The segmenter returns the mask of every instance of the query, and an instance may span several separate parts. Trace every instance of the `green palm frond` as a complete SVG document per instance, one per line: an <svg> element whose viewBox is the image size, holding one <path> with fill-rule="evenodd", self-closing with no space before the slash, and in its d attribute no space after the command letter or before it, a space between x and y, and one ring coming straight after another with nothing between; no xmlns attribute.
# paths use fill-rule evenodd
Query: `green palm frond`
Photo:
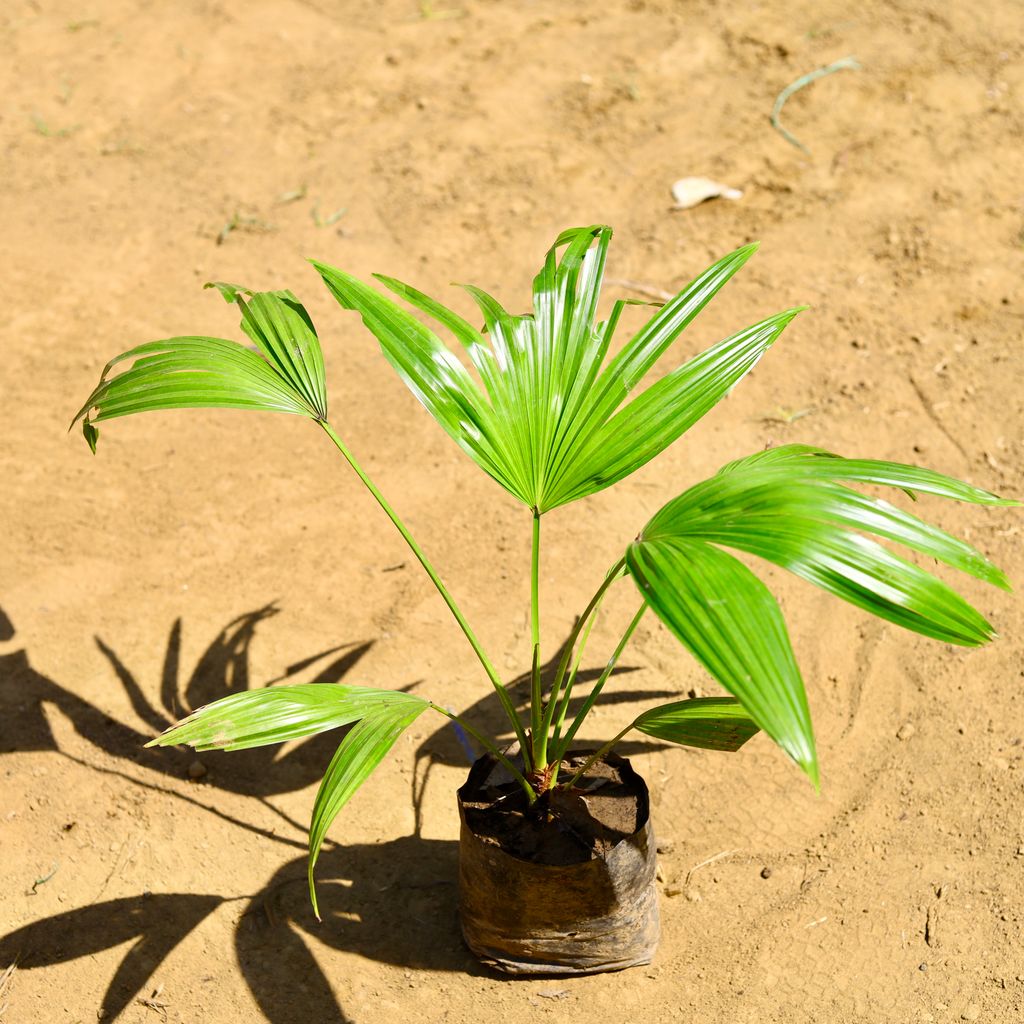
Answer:
<svg viewBox="0 0 1024 1024"><path fill-rule="evenodd" d="M274 686L231 694L198 709L148 743L147 746L188 745L199 751L215 749L235 750L280 743L303 738L353 723L387 705L405 700L405 693L366 687L330 684L293 684Z"/></svg>
<svg viewBox="0 0 1024 1024"><path fill-rule="evenodd" d="M739 701L734 698L701 697L660 705L641 714L634 722L632 727L650 736L678 744L721 751L734 752L760 730Z"/></svg>
<svg viewBox="0 0 1024 1024"><path fill-rule="evenodd" d="M688 537L731 547L762 557L875 614L920 633L955 644L976 646L994 637L987 621L944 582L871 539L867 534L894 541L1005 590L1010 588L1005 575L975 548L879 498L868 497L837 482L843 480L894 487L978 504L1011 505L1016 503L934 471L889 462L845 459L807 446L786 446L731 463L715 476L692 487L660 510L643 530L641 541Z"/></svg>
<svg viewBox="0 0 1024 1024"><path fill-rule="evenodd" d="M329 765L315 799L309 834L308 885L314 912L319 916L314 881L314 872L321 845L330 825L347 802L383 759L403 732L430 706L428 702L409 694L393 693L391 699L361 719L343 739Z"/></svg>
<svg viewBox="0 0 1024 1024"><path fill-rule="evenodd" d="M200 751L214 749L239 750L307 737L338 727L357 723L342 740L328 767L314 803L309 838L308 881L314 912L318 912L313 874L324 836L339 812L386 755L402 732L431 705L428 701L408 693L363 687L328 684L297 684L236 693L202 707L150 742L147 746L189 745Z"/></svg>
<svg viewBox="0 0 1024 1024"><path fill-rule="evenodd" d="M82 420L84 434L94 453L99 433L93 423L139 412L189 408L235 408L282 412L326 420L327 406L323 359L316 332L305 309L290 291L254 293L235 285L215 284L227 300L237 302L243 312L241 327L254 342L258 351L226 339L201 336L178 337L141 344L115 357L105 366L99 382L71 423ZM131 368L111 378L109 374L117 364L131 361Z"/></svg>
<svg viewBox="0 0 1024 1024"><path fill-rule="evenodd" d="M754 723L766 732L818 785L819 771L810 713L803 684L780 609L767 587L742 562L711 544L690 538L662 537L634 542L627 551L627 565L648 604L712 677L737 698Z"/></svg>
<svg viewBox="0 0 1024 1024"><path fill-rule="evenodd" d="M606 366L605 360L626 299L615 303L606 322L596 318L611 230L599 225L567 230L557 238L533 284L533 310L527 315L510 315L495 299L475 286L466 286L483 318L483 332L433 298L391 277L376 276L388 289L450 331L464 348L480 378L482 388L434 332L387 297L343 271L313 261L330 290L345 308L357 310L408 387L463 450L504 488L529 507L544 512L603 489L644 465L702 417L751 369L799 310L789 310L734 335L680 367L627 403L627 399L675 339L757 248L748 244L720 260L664 305Z"/></svg>
<svg viewBox="0 0 1024 1024"><path fill-rule="evenodd" d="M627 554L627 565L649 604L725 689L737 696L754 721L815 778L812 734L803 686L777 605L763 584L722 546L759 556L878 616L919 633L954 644L977 646L993 638L995 632L983 616L943 581L869 537L893 541L998 587L1009 589L1006 576L974 547L878 498L856 492L838 481L892 486L910 493L926 493L979 504L1008 505L1018 504L931 470L889 462L845 459L815 448L794 444L738 460L669 502L651 519Z"/></svg>

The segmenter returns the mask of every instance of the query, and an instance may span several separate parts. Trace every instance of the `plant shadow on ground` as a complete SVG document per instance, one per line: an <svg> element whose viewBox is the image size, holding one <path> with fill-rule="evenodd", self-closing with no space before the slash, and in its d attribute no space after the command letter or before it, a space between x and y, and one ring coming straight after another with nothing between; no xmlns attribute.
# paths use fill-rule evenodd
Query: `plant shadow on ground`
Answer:
<svg viewBox="0 0 1024 1024"><path fill-rule="evenodd" d="M273 1024L348 1020L320 966L310 951L307 938L334 949L407 968L487 973L463 947L456 918L457 841L427 840L419 835L424 788L434 762L468 765L473 752L446 722L417 747L413 787L417 826L413 835L382 843L345 846L327 842L317 867L324 922L316 923L307 899L305 853L284 864L257 894L238 896L185 893L149 893L105 901L39 920L0 937L0 972L15 962L22 970L71 961L135 940L112 977L102 1002L103 1019L114 1020L141 992L171 951L224 903L236 906L235 945L238 965L262 1011ZM304 824L292 820L267 800L270 796L298 790L318 781L341 737L339 730L313 737L280 757L277 747L202 754L210 770L198 792L211 786L260 802L298 830L294 840L233 816L197 799L130 774L136 766L182 781L196 754L181 748L144 748L152 734L126 725L34 669L24 648L0 655L0 755L17 751L52 751L96 772L114 774L129 783L186 801L232 825L304 851ZM155 733L204 703L250 688L249 650L258 625L279 611L271 604L235 618L210 642L183 686L180 680L182 621L171 626L159 686L160 708L150 703L144 688L109 645L95 638L139 719ZM371 642L341 644L295 662L267 685L292 679L330 684L343 681L372 646ZM80 738L126 765L124 771L103 767L61 750L47 717L47 705L64 715ZM503 724L498 698L491 692L465 712L473 723L500 735ZM528 672L509 684L518 707L527 706L531 681ZM612 696L612 702L671 697L670 691L633 690ZM209 974L194 980L214 998L221 960L215 957ZM0 644L16 640L15 627L0 608ZM601 673L584 669L577 678L582 690ZM544 667L545 684L551 684L558 656ZM651 750L657 745L644 742L631 749ZM418 767L426 763L417 789ZM617 676L635 671L623 666Z"/></svg>
<svg viewBox="0 0 1024 1024"><path fill-rule="evenodd" d="M214 700L250 688L249 650L258 625L278 613L277 606L270 604L231 620L209 643L186 680L181 679L180 663L183 626L180 618L170 627L159 685L160 706L154 706L146 697L145 689L113 649L99 636L94 640L121 685L145 731L123 723L33 669L24 649L0 657L0 753L15 750L59 750L44 710L46 704L62 713L82 738L114 757L174 778L185 778L195 755L184 748L145 748L145 743L195 709ZM302 743L283 756L272 746L237 752L204 754L204 759L218 766L209 783L241 795L262 798L303 788L318 780L337 743L337 737L321 735ZM371 648L372 642L341 644L290 665L282 675L259 686L284 681L320 666L306 682L339 683ZM13 626L6 619L12 638Z"/></svg>
<svg viewBox="0 0 1024 1024"><path fill-rule="evenodd" d="M457 843L408 836L391 842L330 848L320 858L317 876L324 921L317 924L308 905L304 855L288 861L257 894L239 897L189 893L150 893L106 901L45 918L0 937L0 965L17 964L20 970L44 967L93 955L128 942L133 942L107 986L100 1008L104 1020L112 1020L146 993L144 988L171 952L210 915L227 904L238 919L233 931L237 964L262 1011L271 1024L348 1021L330 983L310 949L310 943L409 969L482 971L462 945L455 914ZM235 970L221 955L210 957L208 973L192 979L187 997L194 1012L212 1013L226 972ZM180 1011L185 994L170 985L158 997Z"/></svg>

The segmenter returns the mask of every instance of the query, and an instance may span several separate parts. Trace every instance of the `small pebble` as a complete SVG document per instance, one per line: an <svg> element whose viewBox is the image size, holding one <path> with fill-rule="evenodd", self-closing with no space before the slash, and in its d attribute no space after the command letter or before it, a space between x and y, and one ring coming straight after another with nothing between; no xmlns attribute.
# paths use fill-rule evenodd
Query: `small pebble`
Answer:
<svg viewBox="0 0 1024 1024"><path fill-rule="evenodd" d="M906 722L900 727L896 735L899 740L904 741L908 740L915 734L916 730L913 724L909 722Z"/></svg>
<svg viewBox="0 0 1024 1024"><path fill-rule="evenodd" d="M688 901L693 902L698 902L702 900L702 897L699 891L691 889L686 892L686 897Z"/></svg>
<svg viewBox="0 0 1024 1024"><path fill-rule="evenodd" d="M188 766L188 775L190 779L197 780L203 778L207 773L207 768L200 760L196 759Z"/></svg>
<svg viewBox="0 0 1024 1024"><path fill-rule="evenodd" d="M968 1021L974 1021L978 1019L980 1015L980 1007L976 1004L973 1003L968 1005L964 1012L960 1015L962 1019Z"/></svg>
<svg viewBox="0 0 1024 1024"><path fill-rule="evenodd" d="M764 866L761 870L760 874L761 878L765 879L769 879L772 875L772 869L768 866Z"/></svg>
<svg viewBox="0 0 1024 1024"><path fill-rule="evenodd" d="M928 965L925 963L921 963L918 969L922 972L926 972L928 969Z"/></svg>

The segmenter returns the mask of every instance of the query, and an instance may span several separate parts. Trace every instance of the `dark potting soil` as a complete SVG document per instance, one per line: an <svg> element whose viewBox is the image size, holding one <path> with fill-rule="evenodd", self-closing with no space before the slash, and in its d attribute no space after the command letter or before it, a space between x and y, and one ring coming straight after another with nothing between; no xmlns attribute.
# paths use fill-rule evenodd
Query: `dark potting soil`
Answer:
<svg viewBox="0 0 1024 1024"><path fill-rule="evenodd" d="M467 825L483 842L492 843L512 856L539 864L569 866L601 857L645 824L649 812L646 786L626 760L613 754L593 765L573 789L550 789L530 808L524 791L501 765L491 759L479 761L460 791ZM584 763L589 753L581 752L567 757L559 777L566 780Z"/></svg>

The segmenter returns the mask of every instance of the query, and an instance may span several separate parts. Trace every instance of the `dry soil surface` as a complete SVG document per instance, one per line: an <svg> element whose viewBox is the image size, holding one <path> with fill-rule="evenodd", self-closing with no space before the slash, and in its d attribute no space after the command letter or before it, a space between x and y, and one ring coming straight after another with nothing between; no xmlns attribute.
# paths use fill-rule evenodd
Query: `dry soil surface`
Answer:
<svg viewBox="0 0 1024 1024"><path fill-rule="evenodd" d="M314 256L362 276L386 271L470 309L448 283L474 280L520 309L546 247L563 227L604 221L616 227L605 300L679 288L713 259L753 238L763 249L678 343L670 363L763 316L803 301L811 305L748 380L681 442L621 485L545 520L543 620L547 659L621 548L662 502L728 460L775 443L814 442L844 453L923 463L1007 494L1024 495L1022 411L1024 14L1019 3L620 2L221 0L7 0L0 12L0 258L4 291L0 668L0 1020L7 1022L477 1022L482 1020L772 1022L1020 1021L1024 1015L1023 614L1018 598L967 579L958 582L1003 636L984 650L951 648L881 623L778 570L764 573L780 596L808 685L824 770L821 794L761 735L736 756L626 745L651 784L661 855L663 942L656 962L623 975L510 981L476 966L460 943L455 915L456 789L466 760L443 720L422 718L336 822L320 865L323 924L315 922L304 893L305 822L335 738L235 756L142 750L142 743L186 710L236 688L319 678L414 689L489 724L496 712L471 652L396 535L318 430L302 418L222 411L154 414L107 424L95 459L68 423L109 357L139 342L188 332L238 337L237 312L200 286L211 278L298 292L323 337L334 421L434 557L504 673L526 668L530 516L468 461L410 396L356 319L336 306L304 259ZM651 618L628 650L629 667L586 738L607 737L659 693L714 692L714 684ZM920 508L1021 578L1020 515L928 500ZM686 175L711 176L743 190L743 198L672 212L670 184ZM768 123L775 96L801 75L852 54L863 67L822 78L788 100L782 120L810 151L800 151ZM636 600L622 584L589 647L599 667ZM412 776L427 780L414 808Z"/></svg>

